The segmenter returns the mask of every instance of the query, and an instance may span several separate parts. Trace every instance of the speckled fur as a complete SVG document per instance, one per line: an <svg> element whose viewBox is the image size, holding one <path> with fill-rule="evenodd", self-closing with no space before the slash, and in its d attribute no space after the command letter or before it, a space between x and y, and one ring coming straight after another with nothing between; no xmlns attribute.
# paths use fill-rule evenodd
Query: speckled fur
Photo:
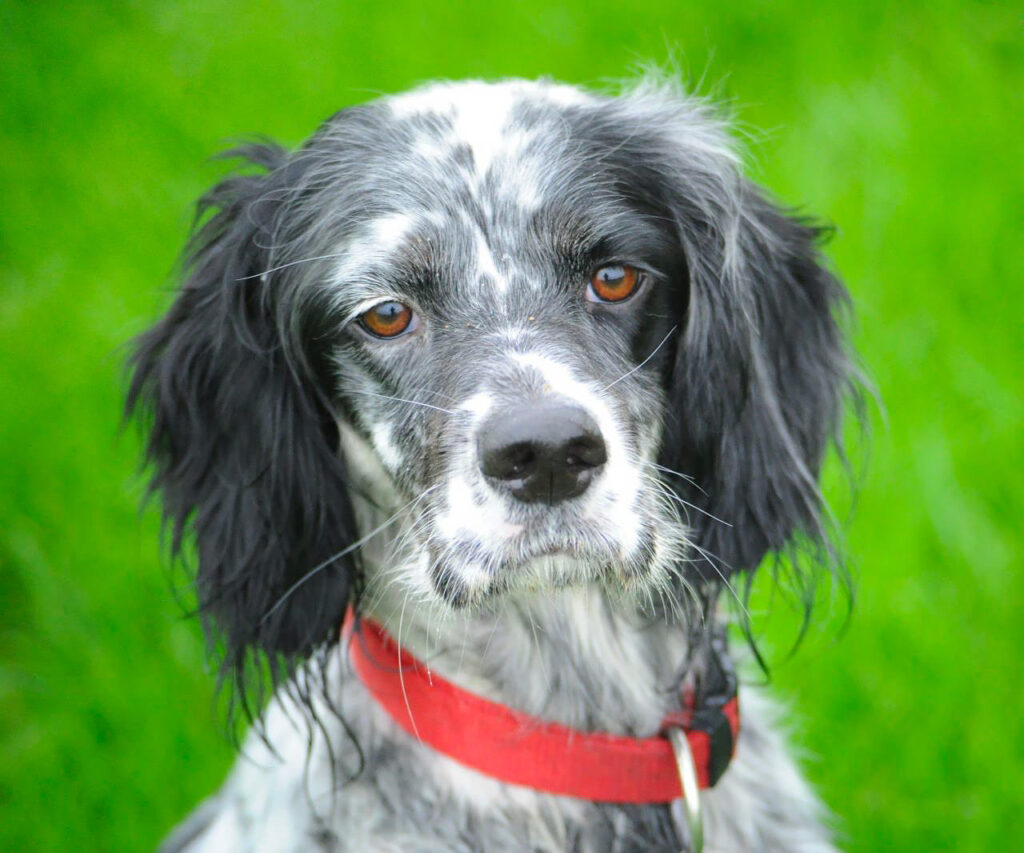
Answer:
<svg viewBox="0 0 1024 853"><path fill-rule="evenodd" d="M819 557L830 553L817 475L852 373L835 315L846 296L817 253L818 230L782 211L742 177L735 149L716 110L665 80L647 79L613 97L544 82L442 83L338 113L295 153L264 143L242 152L263 171L230 175L204 198L205 219L186 256L187 281L167 315L136 344L128 409L149 418L148 454L176 552L193 536L198 550L197 590L203 619L243 697L262 656L278 689L227 782L164 843L166 851L674 850L686 842L678 806L611 806L546 795L490 780L435 753L398 729L349 672L336 634L347 606L372 615L429 666L462 686L539 717L584 729L648 736L678 704L699 592L731 591L735 575L798 540ZM705 800L708 851L831 851L824 813L787 752L776 712L757 688L742 689L743 724L735 761ZM583 494L552 506L515 502L482 476L476 446L483 425L539 398L566 401L588 413L607 445L607 461ZM642 281L634 297L612 306L587 298L587 281L601 264L635 265ZM409 305L416 316L406 336L382 341L359 324L366 311L387 300ZM816 564L792 554L797 576Z"/></svg>

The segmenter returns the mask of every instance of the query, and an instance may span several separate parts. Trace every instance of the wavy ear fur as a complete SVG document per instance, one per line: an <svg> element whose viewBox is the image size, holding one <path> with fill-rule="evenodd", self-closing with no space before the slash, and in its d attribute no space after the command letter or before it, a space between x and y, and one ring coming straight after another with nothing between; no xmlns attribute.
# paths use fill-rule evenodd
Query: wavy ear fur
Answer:
<svg viewBox="0 0 1024 853"><path fill-rule="evenodd" d="M706 578L757 567L767 553L784 549L796 540L830 553L818 477L827 442L838 435L842 396L853 389L850 364L836 316L849 297L826 267L817 247L823 231L778 209L751 185L733 176L704 198L703 206L716 208L710 217L691 202L676 202L674 210L688 264L690 284L689 312L669 384L669 421L663 449L664 465L693 477L699 487L685 495L705 512L690 518L696 542L707 556L693 565Z"/></svg>
<svg viewBox="0 0 1024 853"><path fill-rule="evenodd" d="M127 414L142 417L150 429L145 453L153 469L151 489L162 493L164 521L170 529L172 554L180 556L187 531L194 532L198 555L197 587L199 608L209 635L223 641L224 665L241 680L252 651L268 653L272 673L336 635L358 574L353 555L330 560L356 538L335 421L300 358L292 356L274 277L262 274L269 268L267 246L274 246L284 188L295 185L287 154L275 145L257 144L230 153L263 168L262 174L236 174L221 181L198 204L197 222L205 217L185 253L186 281L165 316L135 342Z"/></svg>

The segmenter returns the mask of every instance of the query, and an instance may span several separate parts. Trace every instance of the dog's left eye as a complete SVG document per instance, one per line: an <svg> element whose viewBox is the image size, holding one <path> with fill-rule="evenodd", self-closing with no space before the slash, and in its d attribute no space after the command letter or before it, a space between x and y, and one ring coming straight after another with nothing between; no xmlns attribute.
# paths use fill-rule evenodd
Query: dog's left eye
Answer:
<svg viewBox="0 0 1024 853"><path fill-rule="evenodd" d="M413 329L415 316L411 308L401 303L393 301L387 301L374 306L359 316L359 323L371 334L380 338L395 338Z"/></svg>
<svg viewBox="0 0 1024 853"><path fill-rule="evenodd" d="M621 264L611 264L599 268L592 275L588 286L587 297L590 301L605 303L616 303L624 301L634 294L638 288L642 277L636 268Z"/></svg>

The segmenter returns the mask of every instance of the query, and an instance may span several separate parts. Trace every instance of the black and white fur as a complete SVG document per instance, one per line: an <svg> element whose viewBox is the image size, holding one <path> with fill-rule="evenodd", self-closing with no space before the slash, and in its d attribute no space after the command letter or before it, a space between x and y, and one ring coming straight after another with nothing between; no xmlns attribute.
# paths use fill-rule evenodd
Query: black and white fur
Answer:
<svg viewBox="0 0 1024 853"><path fill-rule="evenodd" d="M837 320L846 294L818 255L818 230L782 211L741 176L734 145L715 110L665 81L647 79L614 98L546 82L442 83L340 111L294 153L263 142L238 151L254 168L225 177L200 203L201 224L187 252L187 280L165 317L136 343L129 407L149 423L148 454L177 552L194 536L200 611L244 702L261 673L279 687L225 785L168 839L167 850L668 850L680 847L677 807L597 805L505 785L457 765L400 731L349 672L335 642L347 605L373 615L408 649L457 684L534 715L584 729L648 736L677 704L697 589L734 586L737 574L796 542L827 550L817 475L852 375ZM756 688L744 686L737 758L705 802L708 851L824 851L833 849L821 808L787 752L771 707ZM582 408L599 426L608 460L582 495L552 505L519 503L481 475L477 446L487 422L542 399ZM606 263L632 264L645 279L634 298L611 306L585 298L592 270ZM409 305L417 314L413 331L392 341L372 337L357 319L387 300Z"/></svg>

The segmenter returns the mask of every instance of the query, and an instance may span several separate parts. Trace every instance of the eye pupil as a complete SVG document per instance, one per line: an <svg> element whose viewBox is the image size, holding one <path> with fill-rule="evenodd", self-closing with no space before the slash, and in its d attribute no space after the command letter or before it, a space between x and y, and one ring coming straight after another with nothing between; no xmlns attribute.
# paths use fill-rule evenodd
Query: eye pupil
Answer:
<svg viewBox="0 0 1024 853"><path fill-rule="evenodd" d="M391 301L378 304L361 315L360 322L370 333L378 337L387 338L397 337L409 328L413 318L413 312L409 307L399 302Z"/></svg>
<svg viewBox="0 0 1024 853"><path fill-rule="evenodd" d="M588 291L588 297L591 301L609 303L624 301L636 291L640 278L636 269L630 266L618 264L611 264L600 268L592 275Z"/></svg>

